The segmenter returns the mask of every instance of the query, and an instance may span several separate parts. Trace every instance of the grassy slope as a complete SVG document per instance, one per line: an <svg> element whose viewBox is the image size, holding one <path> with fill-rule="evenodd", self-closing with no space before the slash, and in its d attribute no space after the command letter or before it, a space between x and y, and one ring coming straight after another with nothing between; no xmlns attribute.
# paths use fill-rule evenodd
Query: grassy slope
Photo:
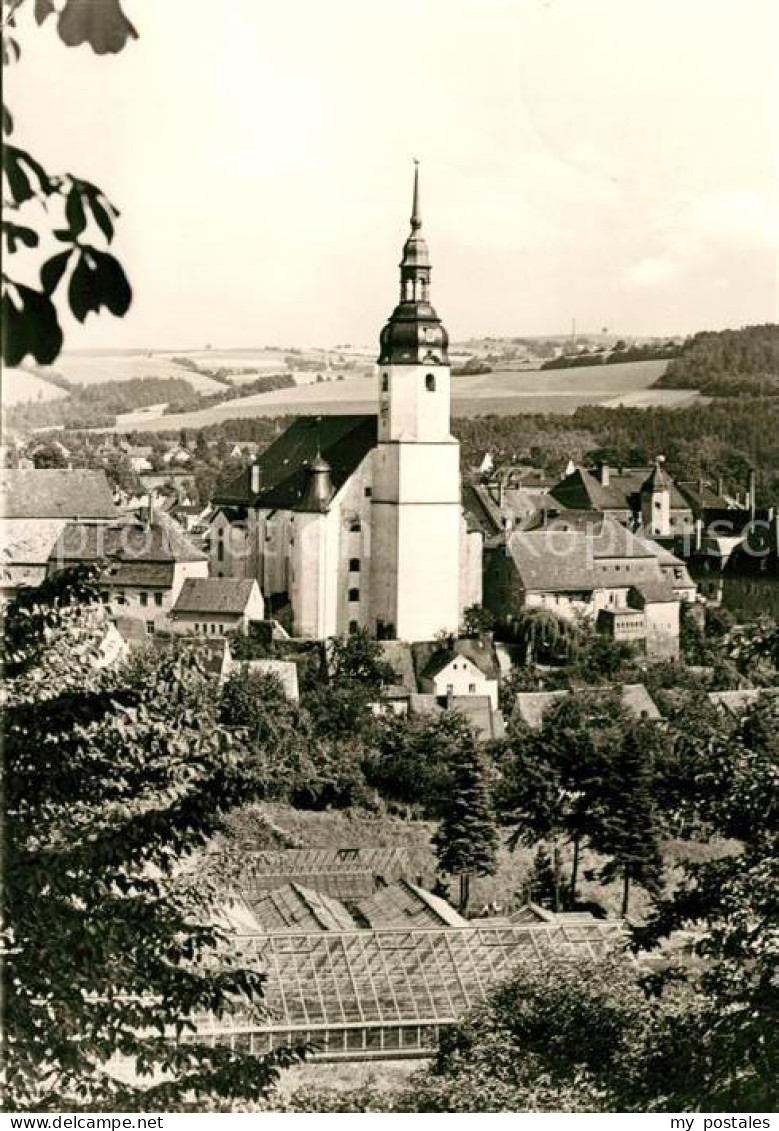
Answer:
<svg viewBox="0 0 779 1131"><path fill-rule="evenodd" d="M234 837L245 849L288 846L331 848L404 845L411 851L414 878L420 877L424 886L431 886L435 877L435 858L429 842L435 826L432 822L405 819L385 813L377 814L358 809L313 811L295 809L288 805L276 803L248 807L230 816L228 823ZM484 904L496 901L504 907L521 903L520 893L530 870L533 852L523 847L511 852L503 846L499 853L499 869L494 877L476 877L472 883L471 915L479 915ZM580 896L600 902L612 914L618 914L621 892L620 882L604 885L586 877L587 871L598 867L599 859L595 854L584 852ZM671 881L679 861L687 857L699 859L721 854L724 846L692 844L681 841L668 841L663 849ZM640 888L634 888L630 917L641 917L648 909L648 898ZM567 875L570 853L563 848L563 875ZM285 835L269 835L266 820ZM452 899L457 898L455 882L452 886ZM504 842L507 835L503 829L500 836Z"/></svg>

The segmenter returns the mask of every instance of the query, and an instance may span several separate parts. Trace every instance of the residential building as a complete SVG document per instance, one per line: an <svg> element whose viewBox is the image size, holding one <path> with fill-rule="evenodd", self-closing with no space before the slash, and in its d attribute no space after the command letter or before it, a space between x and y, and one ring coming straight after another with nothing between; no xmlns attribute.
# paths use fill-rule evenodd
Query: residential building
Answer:
<svg viewBox="0 0 779 1131"><path fill-rule="evenodd" d="M170 614L170 625L175 631L205 635L222 635L235 632L246 633L250 622L263 620L264 614L264 601L257 582L253 579L199 578L185 580Z"/></svg>
<svg viewBox="0 0 779 1131"><path fill-rule="evenodd" d="M45 579L52 550L69 521L76 520L94 527L102 526L116 520L117 512L108 480L103 470L67 469L15 469L0 470L0 602L9 599L19 588L38 585Z"/></svg>
<svg viewBox="0 0 779 1131"><path fill-rule="evenodd" d="M100 567L99 582L105 602L116 616L131 617L144 623L149 633L164 626L182 587L188 579L207 578L208 566L206 555L193 544L174 522L157 515L151 523L133 520L99 526L82 522L66 523L49 556L47 567L48 573L77 564L93 565Z"/></svg>

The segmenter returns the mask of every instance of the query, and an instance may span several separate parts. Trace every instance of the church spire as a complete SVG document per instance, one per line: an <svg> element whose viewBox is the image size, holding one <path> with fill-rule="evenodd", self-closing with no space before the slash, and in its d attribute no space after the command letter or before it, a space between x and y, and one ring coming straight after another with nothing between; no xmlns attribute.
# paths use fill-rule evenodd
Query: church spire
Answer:
<svg viewBox="0 0 779 1131"><path fill-rule="evenodd" d="M400 301L381 335L380 364L448 364L447 350L448 338L435 311L430 303L430 284L431 268L429 251L424 237L421 232L422 222L420 202L419 163L415 158L410 233L405 242L400 267Z"/></svg>
<svg viewBox="0 0 779 1131"><path fill-rule="evenodd" d="M412 233L421 228L422 224L420 206L419 183L419 161L414 158L414 171L413 194L411 222Z"/></svg>

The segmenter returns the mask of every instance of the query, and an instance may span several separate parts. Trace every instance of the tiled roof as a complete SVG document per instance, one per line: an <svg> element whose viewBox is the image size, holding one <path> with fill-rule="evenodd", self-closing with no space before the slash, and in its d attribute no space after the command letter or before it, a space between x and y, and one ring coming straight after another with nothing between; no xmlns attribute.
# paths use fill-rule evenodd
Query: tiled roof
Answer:
<svg viewBox="0 0 779 1131"><path fill-rule="evenodd" d="M110 564L100 575L100 583L112 587L136 587L162 589L170 588L174 581L175 564L171 562L119 561Z"/></svg>
<svg viewBox="0 0 779 1131"><path fill-rule="evenodd" d="M402 688L407 692L412 693L416 692L417 686L411 647L407 642L392 640L378 642L381 654L381 659L392 667L397 676L395 686Z"/></svg>
<svg viewBox="0 0 779 1131"><path fill-rule="evenodd" d="M653 467L633 468L621 470L609 469L608 484L601 483L598 475L578 467L553 487L549 494L568 509L597 509L607 511L638 511L640 507L640 496L642 488L648 485L657 471L657 464ZM672 510L689 510L689 503L670 476L662 468L659 473L670 493L670 506Z"/></svg>
<svg viewBox="0 0 779 1131"><path fill-rule="evenodd" d="M52 553L52 559L60 563L95 562L104 559L126 562L192 562L207 561L206 555L200 551L175 523L168 520L158 521L157 516L151 525L131 521L101 525L73 522L67 523Z"/></svg>
<svg viewBox="0 0 779 1131"><path fill-rule="evenodd" d="M664 577L636 581L631 587L631 591L635 591L645 603L670 603L677 600L671 581Z"/></svg>
<svg viewBox="0 0 779 1131"><path fill-rule="evenodd" d="M44 567L66 524L66 519L9 519L0 520L0 565L36 565Z"/></svg>
<svg viewBox="0 0 779 1131"><path fill-rule="evenodd" d="M104 471L80 469L1 469L0 474L0 506L3 518L30 518L53 519L57 518L110 519L117 514L110 486Z"/></svg>
<svg viewBox="0 0 779 1131"><path fill-rule="evenodd" d="M770 688L747 689L712 692L708 693L708 697L711 703L735 715L739 715L745 712L755 703L764 697L774 699L779 703L779 688L769 687Z"/></svg>
<svg viewBox="0 0 779 1131"><path fill-rule="evenodd" d="M636 719L646 718L656 720L661 718L660 712L643 684L626 684L621 686L611 685L607 687L583 688L576 692L561 690L546 692L520 692L516 697L513 714L533 729L540 730L543 724L544 715L554 705L572 694L585 693L589 696L604 697L620 689L622 706Z"/></svg>
<svg viewBox="0 0 779 1131"><path fill-rule="evenodd" d="M189 578L184 583L172 611L174 615L184 613L208 613L243 614L257 585L253 579L216 578Z"/></svg>
<svg viewBox="0 0 779 1131"><path fill-rule="evenodd" d="M377 418L373 416L333 416L301 417L295 420L276 441L260 455L252 466L260 466L261 490L255 495L251 490L251 466L243 470L237 478L215 496L214 501L219 506L249 506L268 509L305 510L307 505L306 498L309 479L308 469L319 454L330 466L331 480L335 491L339 490L377 443Z"/></svg>
<svg viewBox="0 0 779 1131"><path fill-rule="evenodd" d="M493 645L477 639L462 638L455 641L452 648L437 647L425 658L425 645L417 646L415 650L417 661L420 665L419 672L420 679L431 679L444 669L454 660L460 657L470 660L487 679L498 679L499 671Z"/></svg>
<svg viewBox="0 0 779 1131"><path fill-rule="evenodd" d="M584 529L557 528L555 521L543 529L513 532L507 542L507 548L526 591L537 592L587 591L607 587L628 587L635 582L640 566L642 579L648 575L646 568L656 562L656 556L648 546L619 523L604 516Z"/></svg>
<svg viewBox="0 0 779 1131"><path fill-rule="evenodd" d="M462 484L462 505L470 528L479 531L488 536L500 532L503 528L503 521L500 508L492 497L487 488L481 484Z"/></svg>

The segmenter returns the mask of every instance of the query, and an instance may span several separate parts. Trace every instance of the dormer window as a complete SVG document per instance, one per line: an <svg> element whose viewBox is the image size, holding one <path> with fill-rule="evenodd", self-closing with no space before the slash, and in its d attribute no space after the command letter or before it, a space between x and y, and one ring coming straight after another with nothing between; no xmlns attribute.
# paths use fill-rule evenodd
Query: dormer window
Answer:
<svg viewBox="0 0 779 1131"><path fill-rule="evenodd" d="M427 391L436 391L436 382L435 375L431 374L427 374L425 378L425 387Z"/></svg>

